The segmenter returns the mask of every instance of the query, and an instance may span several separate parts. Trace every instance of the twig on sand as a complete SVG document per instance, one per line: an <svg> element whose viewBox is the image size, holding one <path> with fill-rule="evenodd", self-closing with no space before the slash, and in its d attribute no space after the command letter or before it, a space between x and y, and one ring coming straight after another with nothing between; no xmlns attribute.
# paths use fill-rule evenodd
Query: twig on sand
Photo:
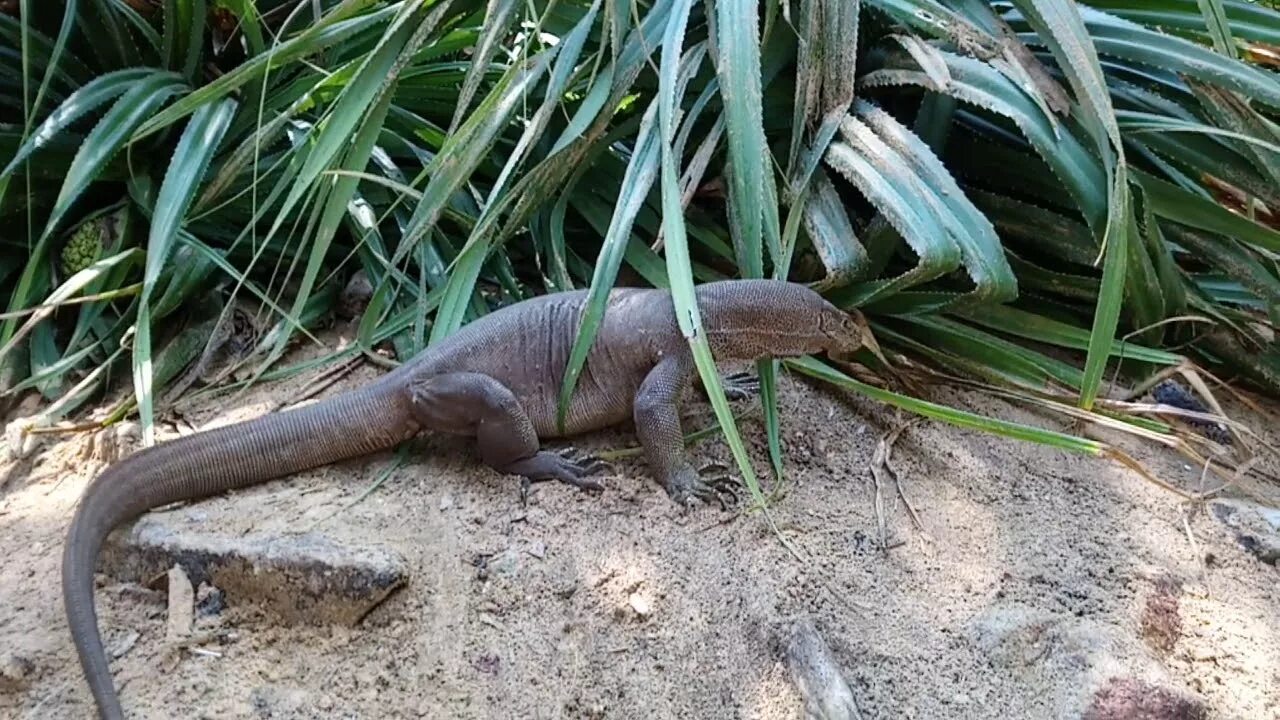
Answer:
<svg viewBox="0 0 1280 720"><path fill-rule="evenodd" d="M274 403L273 411L292 406L310 399L319 394L352 372L365 361L365 356L357 355L345 361L328 368L321 372L299 391L285 400Z"/></svg>
<svg viewBox="0 0 1280 720"><path fill-rule="evenodd" d="M917 422L919 418L911 418L897 423L880 439L870 465L870 469L874 480L875 497L874 502L881 548L886 551L903 543L890 544L884 511L883 494L884 476L887 475L894 482L898 495L902 500L916 528L924 533L924 528L915 509L906 494L899 475L889 463L893 446L904 431Z"/></svg>

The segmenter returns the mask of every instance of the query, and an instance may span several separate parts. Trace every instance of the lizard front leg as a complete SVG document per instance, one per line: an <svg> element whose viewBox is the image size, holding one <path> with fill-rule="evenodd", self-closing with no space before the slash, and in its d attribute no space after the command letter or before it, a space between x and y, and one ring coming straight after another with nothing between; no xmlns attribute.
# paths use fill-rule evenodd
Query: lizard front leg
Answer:
<svg viewBox="0 0 1280 720"><path fill-rule="evenodd" d="M563 453L543 451L532 423L518 399L508 388L490 376L477 373L455 372L414 379L409 384L412 412L424 430L476 436L481 461L499 472L522 476L525 490L529 482L556 480L584 489L601 490L604 486L588 477L604 467L600 461L590 457L578 458L571 451Z"/></svg>
<svg viewBox="0 0 1280 720"><path fill-rule="evenodd" d="M696 370L690 354L683 352L665 357L650 371L636 393L633 412L637 435L651 470L672 499L682 506L688 506L693 497L705 502L716 501L725 506L721 492L732 495L729 478L705 479L691 466L686 458L678 405Z"/></svg>

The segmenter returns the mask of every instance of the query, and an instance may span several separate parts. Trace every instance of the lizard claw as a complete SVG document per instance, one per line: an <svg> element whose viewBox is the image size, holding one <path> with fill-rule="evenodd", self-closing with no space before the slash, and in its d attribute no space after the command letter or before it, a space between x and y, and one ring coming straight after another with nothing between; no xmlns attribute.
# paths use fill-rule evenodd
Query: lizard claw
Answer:
<svg viewBox="0 0 1280 720"><path fill-rule="evenodd" d="M740 484L737 480L726 472L728 468L720 464L709 464L696 471L689 466L677 471L670 477L666 488L670 496L687 511L691 509L694 499L709 504L714 501L719 504L722 510L728 511L727 495L736 505L738 498L735 488Z"/></svg>
<svg viewBox="0 0 1280 720"><path fill-rule="evenodd" d="M747 400L759 393L760 389L760 379L753 373L745 371L728 375L722 378L722 385L726 398L731 401Z"/></svg>
<svg viewBox="0 0 1280 720"><path fill-rule="evenodd" d="M564 460L569 467L584 476L593 475L610 467L605 461L595 456L587 454L580 454L575 448L569 447L554 452Z"/></svg>
<svg viewBox="0 0 1280 720"><path fill-rule="evenodd" d="M554 451L540 451L531 457L513 464L508 471L521 476L521 503L526 505L529 492L534 483L554 480L588 491L603 491L605 485L590 477L610 467L603 460L587 454L580 454L575 448L569 447Z"/></svg>

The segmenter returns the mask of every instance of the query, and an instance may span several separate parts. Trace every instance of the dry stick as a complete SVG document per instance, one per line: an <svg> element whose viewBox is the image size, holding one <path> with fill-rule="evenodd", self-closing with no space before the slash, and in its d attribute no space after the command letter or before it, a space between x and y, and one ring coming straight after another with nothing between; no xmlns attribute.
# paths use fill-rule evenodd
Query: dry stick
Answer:
<svg viewBox="0 0 1280 720"><path fill-rule="evenodd" d="M293 396L282 402L275 403L272 411L276 410L303 402L317 395L348 375L363 363L365 359L363 355L357 355L345 361L330 367L317 374L304 388Z"/></svg>
<svg viewBox="0 0 1280 720"><path fill-rule="evenodd" d="M883 551L888 549L887 531L883 508L881 473L880 466L882 460L885 441L883 437L879 443L871 464L870 468L874 484L874 501L873 506L875 511L880 541L880 546Z"/></svg>
<svg viewBox="0 0 1280 720"><path fill-rule="evenodd" d="M74 433L101 429L105 426L100 422L90 422L68 425L60 425L44 427L34 427L24 430L26 434L36 435L47 434L57 434Z"/></svg>
<svg viewBox="0 0 1280 720"><path fill-rule="evenodd" d="M927 540L932 540L931 536L925 528L910 500L906 494L898 472L890 465L886 462L886 468L894 481L900 497L902 499L914 526L920 531Z"/></svg>
<svg viewBox="0 0 1280 720"><path fill-rule="evenodd" d="M931 536L925 528L907 494L901 479L901 474L891 465L891 456L893 441L891 441L886 451L885 458L885 467L887 471L894 480L899 496L902 500L914 525L922 534L926 540L932 541ZM906 422L899 432L904 431L920 419L914 417Z"/></svg>
<svg viewBox="0 0 1280 720"><path fill-rule="evenodd" d="M1237 400L1253 411L1259 414L1268 414L1258 402L1253 399L1243 391L1233 386L1206 369L1197 367L1198 372L1209 378L1214 384L1230 393Z"/></svg>
<svg viewBox="0 0 1280 720"><path fill-rule="evenodd" d="M1103 444L1102 455L1117 461L1139 474L1143 479L1184 498L1191 499L1191 495L1158 478L1121 450L1111 445L1091 431L1093 425L1120 431L1170 447L1199 464L1205 460L1181 437L1170 437L1087 411L1054 400L1032 396L1023 396L991 386L960 379L961 384L980 388L989 394L1052 409L1074 419L1081 435L1098 441Z"/></svg>
<svg viewBox="0 0 1280 720"><path fill-rule="evenodd" d="M62 306L81 304L98 301L116 299L122 297L137 295L142 290L142 283L137 283L113 290L87 295L70 298L57 303L43 304L20 310L10 312L0 313L0 320L14 319L34 314L38 312L56 309Z"/></svg>
<svg viewBox="0 0 1280 720"><path fill-rule="evenodd" d="M1203 463L1205 459L1180 437L1169 437L1067 405L1049 398L1021 395L984 383L974 381L930 368L924 368L927 373L965 387L972 387L995 396L1053 409L1074 418L1081 435L1105 443L1101 455L1116 461L1135 472L1145 480L1186 499L1193 499L1193 496L1159 479L1122 451L1112 446L1090 431L1090 424L1111 428L1170 447L1197 464ZM1236 467L1220 458L1220 463L1230 468ZM1214 474L1226 477L1222 471L1214 467Z"/></svg>
<svg viewBox="0 0 1280 720"><path fill-rule="evenodd" d="M899 422L882 437L878 444L871 463L871 470L875 485L875 508L881 541L882 551L890 549L888 542L888 533L884 515L882 491L882 472L887 471L893 475L901 496L901 486L897 480L896 475L889 466L889 457L891 453L891 448L903 431L912 424L914 420L908 420L903 422ZM918 522L914 512L907 504L913 518Z"/></svg>
<svg viewBox="0 0 1280 720"><path fill-rule="evenodd" d="M375 365L388 370L396 370L402 363L387 357L368 347L363 344L360 345L361 354L368 360Z"/></svg>
<svg viewBox="0 0 1280 720"><path fill-rule="evenodd" d="M1216 495L1229 488L1233 487L1247 473L1251 470L1253 465L1259 461L1259 457L1254 457L1234 468L1234 472L1230 478L1217 487L1209 491L1201 493L1198 497L1193 499L1197 502L1202 502L1212 496ZM1265 505L1270 505L1273 501L1262 497L1247 488L1236 488L1241 492ZM1215 474L1222 474L1215 470ZM1209 466L1206 462L1206 471Z"/></svg>
<svg viewBox="0 0 1280 720"><path fill-rule="evenodd" d="M797 691L803 700L806 717L830 720L860 720L861 716L853 693L836 658L810 619L806 617L788 623L776 631L774 643Z"/></svg>
<svg viewBox="0 0 1280 720"><path fill-rule="evenodd" d="M306 530L308 532L312 531L323 523L361 503L381 487L392 475L398 469L404 465L407 458L406 445L402 445L398 451L395 458L386 466L375 481L368 486L355 498L348 503L339 507L328 514L314 520Z"/></svg>
<svg viewBox="0 0 1280 720"><path fill-rule="evenodd" d="M1179 365L1172 365L1164 368L1136 384L1126 392L1120 394L1117 400L1122 401L1126 401L1142 395L1160 383L1179 373Z"/></svg>
<svg viewBox="0 0 1280 720"><path fill-rule="evenodd" d="M1200 580L1204 583L1206 588L1210 587L1209 582L1207 562L1205 555L1201 552L1190 524L1190 519L1193 512L1204 505L1203 500L1185 503L1181 519L1185 533L1196 563ZM1204 484L1213 460L1209 457L1206 461L1199 479L1198 490L1201 498L1205 498ZM1239 477L1240 473L1238 471L1235 477Z"/></svg>
<svg viewBox="0 0 1280 720"><path fill-rule="evenodd" d="M1101 400L1097 403L1097 407L1118 411L1170 415L1205 422L1219 423L1236 428L1253 436L1257 436L1256 432L1243 423L1223 414L1196 411L1166 404L1125 401Z"/></svg>
<svg viewBox="0 0 1280 720"><path fill-rule="evenodd" d="M928 372L966 386L975 387L996 396L1050 408L1074 418L1083 435L1100 440L1097 436L1087 431L1089 423L1117 430L1173 448L1197 464L1204 463L1204 458L1181 436L1170 437L1144 430L1129 424L1064 404L1056 399L1021 395L982 383L972 381L932 370ZM1137 473L1144 479L1166 490L1184 497L1191 497L1158 478L1122 451L1107 444L1102 454L1119 462ZM1224 423L1234 430L1243 430L1274 452L1280 454L1279 450L1266 443L1248 427L1221 414L1196 413L1166 406L1146 405L1149 409ZM1204 373L1245 401L1235 390L1210 374ZM1099 403L1115 404L1119 408L1125 408L1124 401L1104 400ZM1178 373L1178 366L1166 369L1166 377ZM1145 406L1138 403L1130 403L1135 410ZM1215 467L1214 473L1223 476L1222 472Z"/></svg>

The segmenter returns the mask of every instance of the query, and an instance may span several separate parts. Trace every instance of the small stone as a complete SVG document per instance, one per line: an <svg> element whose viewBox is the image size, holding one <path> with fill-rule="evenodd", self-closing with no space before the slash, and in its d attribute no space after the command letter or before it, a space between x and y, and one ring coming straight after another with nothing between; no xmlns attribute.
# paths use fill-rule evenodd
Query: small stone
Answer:
<svg viewBox="0 0 1280 720"><path fill-rule="evenodd" d="M498 575L513 575L519 570L519 561L517 553L510 550L504 550L488 562L488 568L491 573Z"/></svg>
<svg viewBox="0 0 1280 720"><path fill-rule="evenodd" d="M533 543L527 552L532 556L539 559L544 559L546 552L546 542L538 541Z"/></svg>
<svg viewBox="0 0 1280 720"><path fill-rule="evenodd" d="M5 426L4 433L5 441L4 445L7 449L6 459L16 460L30 456L51 435L42 433L32 433L31 430L50 426L51 422L47 416L39 415L34 415L27 417L20 417L10 422Z"/></svg>
<svg viewBox="0 0 1280 720"><path fill-rule="evenodd" d="M974 632L976 643L997 667L1004 669L1017 669L1028 668L1041 664L1047 659L1055 645L1054 639L1060 632L1059 621L1049 614L1018 607L996 607L980 616L975 623Z"/></svg>
<svg viewBox="0 0 1280 720"><path fill-rule="evenodd" d="M221 590L206 583L202 583L197 593L196 604L197 614L201 617L215 616L222 613L226 606L225 595Z"/></svg>
<svg viewBox="0 0 1280 720"><path fill-rule="evenodd" d="M183 640L191 635L194 621L194 590L190 580L180 565L174 565L168 572L168 617L166 635L170 641Z"/></svg>
<svg viewBox="0 0 1280 720"><path fill-rule="evenodd" d="M777 658L786 666L793 686L802 698L806 718L823 718L827 720L858 720L862 717L852 691L845 678L844 671L827 642L809 617L800 617L780 623L770 633L770 643Z"/></svg>
<svg viewBox="0 0 1280 720"><path fill-rule="evenodd" d="M439 508L442 511L446 511L454 507L454 501L451 495L446 494L440 499Z"/></svg>
<svg viewBox="0 0 1280 720"><path fill-rule="evenodd" d="M1218 656L1217 651L1211 648L1198 646L1190 648L1189 655L1192 660L1198 662L1205 662L1215 660Z"/></svg>
<svg viewBox="0 0 1280 720"><path fill-rule="evenodd" d="M30 676L34 671L35 665L31 660L21 655L10 652L0 656L0 691L14 691L22 689L28 684Z"/></svg>
<svg viewBox="0 0 1280 720"><path fill-rule="evenodd" d="M309 692L300 688L275 684L257 687L250 691L250 701L260 717L279 717L294 716L309 703Z"/></svg>
<svg viewBox="0 0 1280 720"><path fill-rule="evenodd" d="M500 667L500 657L494 654L485 654L478 657L474 662L474 667L481 673L492 675L496 675Z"/></svg>
<svg viewBox="0 0 1280 720"><path fill-rule="evenodd" d="M111 649L111 658L120 658L131 650L140 638L140 633L136 630L130 632L118 643Z"/></svg>
<svg viewBox="0 0 1280 720"><path fill-rule="evenodd" d="M634 593L629 597L628 604L634 613L641 618L645 618L652 614L653 610L651 600L646 596L640 593Z"/></svg>

